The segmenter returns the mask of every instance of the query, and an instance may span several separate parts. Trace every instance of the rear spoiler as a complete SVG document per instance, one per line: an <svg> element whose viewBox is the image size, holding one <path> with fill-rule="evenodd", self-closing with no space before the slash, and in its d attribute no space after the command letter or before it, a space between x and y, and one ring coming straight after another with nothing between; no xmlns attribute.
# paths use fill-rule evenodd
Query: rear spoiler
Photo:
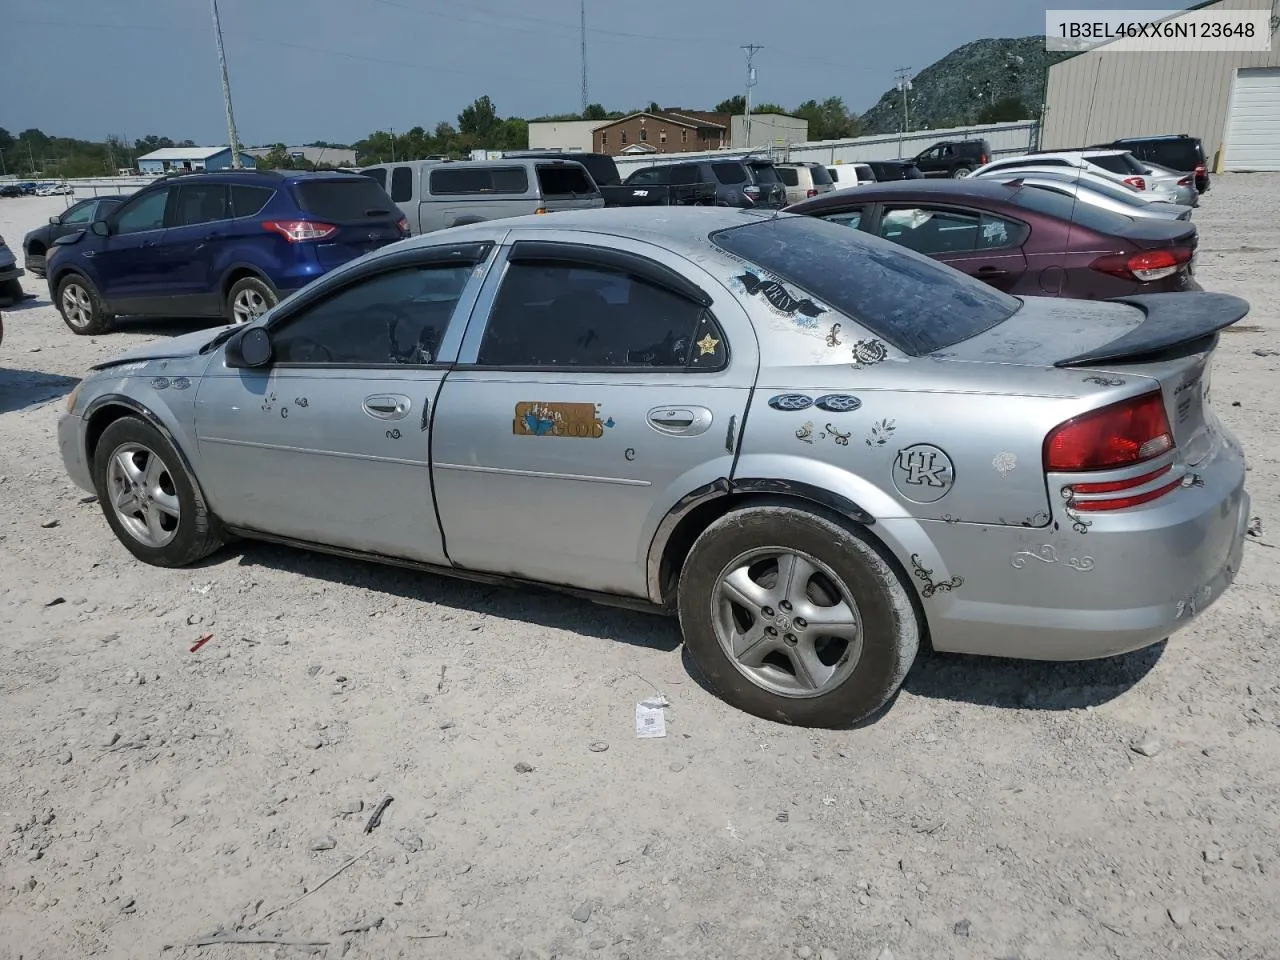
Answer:
<svg viewBox="0 0 1280 960"><path fill-rule="evenodd" d="M1135 307L1145 313L1142 322L1117 339L1056 363L1056 367L1075 367L1107 362L1136 362L1175 348L1209 338L1245 317L1250 309L1248 302L1237 296L1213 292L1180 292L1138 295L1116 298L1110 301Z"/></svg>

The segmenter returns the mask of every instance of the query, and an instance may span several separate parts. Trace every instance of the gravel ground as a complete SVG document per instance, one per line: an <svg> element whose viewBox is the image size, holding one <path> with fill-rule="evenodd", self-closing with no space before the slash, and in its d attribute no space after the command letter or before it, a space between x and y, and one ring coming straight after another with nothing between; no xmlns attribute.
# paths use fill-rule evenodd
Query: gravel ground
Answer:
<svg viewBox="0 0 1280 960"><path fill-rule="evenodd" d="M66 393L91 362L197 324L137 322L95 340L73 337L50 305L44 283L24 278L37 299L5 313L0 359L0 691L0 957L9 958L481 957L720 958L1272 958L1280 956L1280 652L1274 644L1280 556L1268 539L1279 490L1275 450L1280 282L1280 175L1217 176L1199 211L1202 283L1249 298L1254 312L1221 339L1213 391L1219 412L1251 452L1251 494L1264 526L1229 594L1164 646L1090 664L1028 664L956 656L922 655L889 712L856 731L817 732L774 725L728 709L699 685L682 656L674 623L539 593L487 588L267 546L236 544L196 569L170 572L136 563L61 471L54 426ZM0 200L0 232L12 243L62 205L60 199ZM658 692L671 700L666 739L635 739L634 703ZM290 943L194 946L215 932ZM364 826L383 797L394 797L372 834Z"/></svg>

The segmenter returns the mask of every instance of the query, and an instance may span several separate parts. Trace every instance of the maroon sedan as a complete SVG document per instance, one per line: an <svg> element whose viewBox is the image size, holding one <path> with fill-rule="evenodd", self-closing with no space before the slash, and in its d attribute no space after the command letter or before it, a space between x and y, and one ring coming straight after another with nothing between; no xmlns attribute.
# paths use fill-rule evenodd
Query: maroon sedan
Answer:
<svg viewBox="0 0 1280 960"><path fill-rule="evenodd" d="M788 206L787 212L819 217L877 235L948 264L1009 293L1017 295L1102 299L1143 293L1199 290L1192 267L1198 240L1196 228L1186 221L1126 217L1037 187L972 179L904 181L863 186L829 193Z"/></svg>

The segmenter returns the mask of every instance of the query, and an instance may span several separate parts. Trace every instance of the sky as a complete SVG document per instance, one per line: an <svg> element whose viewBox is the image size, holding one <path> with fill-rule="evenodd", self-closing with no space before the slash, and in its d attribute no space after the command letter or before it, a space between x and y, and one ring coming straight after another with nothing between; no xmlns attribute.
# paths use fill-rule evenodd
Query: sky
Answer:
<svg viewBox="0 0 1280 960"><path fill-rule="evenodd" d="M352 142L374 131L454 122L463 106L487 93L503 117L576 112L581 106L579 0L218 0L238 134L242 144ZM981 38L1043 35L1046 5L1017 0L873 0L648 0L626 3L586 0L589 98L611 110L642 107L651 102L702 110L745 90L745 43L757 43L755 100L793 107L805 100L841 96L855 113L864 111L894 84L894 69L910 66L915 73L964 43ZM39 4L0 0L4 39L0 68L0 127L99 140L111 133L133 139L152 134L209 145L228 142L209 2L202 0L64 0ZM1059 0L1054 9L1172 8L1139 0Z"/></svg>

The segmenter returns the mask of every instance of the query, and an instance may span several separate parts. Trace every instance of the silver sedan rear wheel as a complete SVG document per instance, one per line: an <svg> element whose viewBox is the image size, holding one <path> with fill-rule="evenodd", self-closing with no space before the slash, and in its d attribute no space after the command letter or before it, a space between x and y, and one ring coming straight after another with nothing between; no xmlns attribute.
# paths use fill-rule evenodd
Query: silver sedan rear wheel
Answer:
<svg viewBox="0 0 1280 960"><path fill-rule="evenodd" d="M813 556L783 547L762 547L737 556L718 574L713 601L713 618L718 641L735 668L754 683L775 694L790 697L815 697L839 687L856 668L861 654L863 630L858 607L850 589L831 568Z"/></svg>
<svg viewBox="0 0 1280 960"><path fill-rule="evenodd" d="M116 517L127 532L140 543L150 548L162 548L172 541L177 532L181 518L181 506L175 481L161 457L145 445L130 442L117 447L110 456L107 473L109 503Z"/></svg>

